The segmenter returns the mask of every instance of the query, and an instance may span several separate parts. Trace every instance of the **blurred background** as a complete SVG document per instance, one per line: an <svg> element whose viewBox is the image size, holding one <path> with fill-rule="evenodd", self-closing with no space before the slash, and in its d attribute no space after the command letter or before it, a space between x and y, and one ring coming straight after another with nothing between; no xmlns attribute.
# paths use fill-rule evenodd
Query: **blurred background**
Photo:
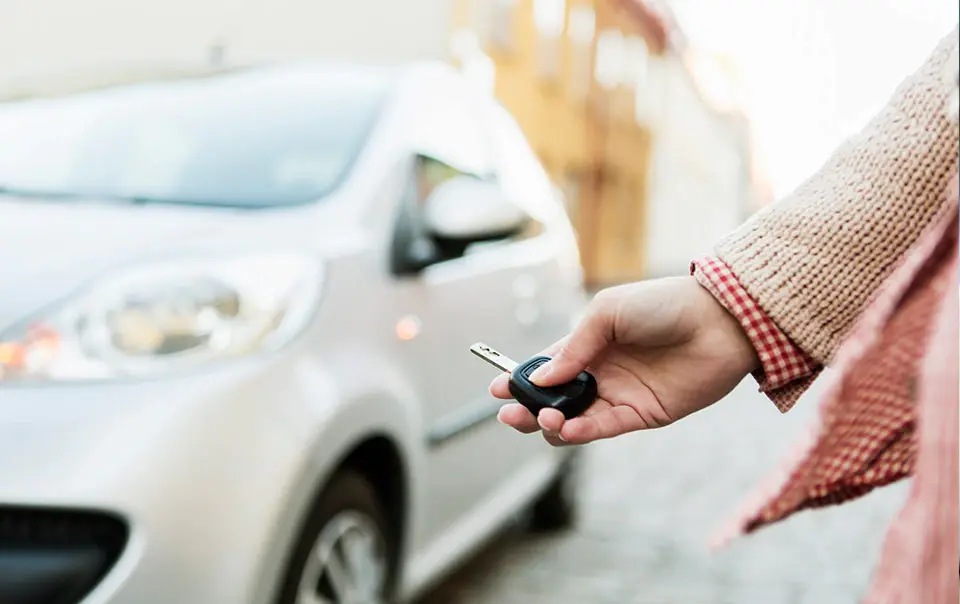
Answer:
<svg viewBox="0 0 960 604"><path fill-rule="evenodd" d="M691 259L709 250L713 241L799 184L845 136L862 125L957 20L956 2L931 0L349 0L0 0L0 103L261 64L320 58L383 64L437 59L456 67L478 88L492 92L510 111L561 193L576 234L586 283L590 288L684 272ZM584 517L573 532L544 536L509 531L423 598L422 604L626 603L685 604L724 602L829 604L855 601L866 583L886 526L905 493L901 484L842 508L804 514L712 556L706 549L707 539L813 418L816 391L784 417L746 382L723 403L666 430L600 443L587 452Z"/></svg>
<svg viewBox="0 0 960 604"><path fill-rule="evenodd" d="M587 280L594 286L682 271L687 261L758 208L797 185L847 133L861 125L884 101L894 85L923 58L931 43L956 16L952 3L934 0L818 0L807 2L740 0L709 2L702 0L408 0L400 3L381 0L215 0L156 2L121 0L3 0L0 4L0 100L252 64L321 57L376 63L439 59L458 66L482 87L493 89L518 121L567 201L578 234Z"/></svg>

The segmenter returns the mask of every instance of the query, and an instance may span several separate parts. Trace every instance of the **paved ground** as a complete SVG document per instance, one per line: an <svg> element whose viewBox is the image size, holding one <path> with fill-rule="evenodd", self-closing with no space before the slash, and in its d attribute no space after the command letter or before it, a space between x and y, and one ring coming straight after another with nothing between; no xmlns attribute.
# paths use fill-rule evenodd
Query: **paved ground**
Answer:
<svg viewBox="0 0 960 604"><path fill-rule="evenodd" d="M855 604L868 580L886 525L903 500L908 485L901 483L843 507L803 514L711 555L706 548L707 537L729 515L756 480L770 470L801 429L813 418L815 400L803 400L792 413L781 415L748 382L717 406L666 429L601 443L588 448L584 514L577 530L552 537L537 537L509 531L421 604Z"/></svg>

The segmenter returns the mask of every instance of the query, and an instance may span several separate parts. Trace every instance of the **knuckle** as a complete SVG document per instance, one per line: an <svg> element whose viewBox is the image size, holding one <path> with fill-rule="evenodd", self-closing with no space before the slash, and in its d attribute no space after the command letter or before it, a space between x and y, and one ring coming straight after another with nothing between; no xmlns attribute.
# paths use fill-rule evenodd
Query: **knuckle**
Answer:
<svg viewBox="0 0 960 604"><path fill-rule="evenodd" d="M600 290L595 294L594 299L599 301L604 304L618 304L623 298L631 295L635 291L638 284L634 283L627 283L618 285L607 287Z"/></svg>
<svg viewBox="0 0 960 604"><path fill-rule="evenodd" d="M605 308L615 300L618 296L615 288L604 288L595 294L590 304L596 309Z"/></svg>
<svg viewBox="0 0 960 604"><path fill-rule="evenodd" d="M586 314L586 320L590 321L599 326L609 323L617 313L622 301L622 296L616 288L609 288L599 292L593 299L588 306Z"/></svg>

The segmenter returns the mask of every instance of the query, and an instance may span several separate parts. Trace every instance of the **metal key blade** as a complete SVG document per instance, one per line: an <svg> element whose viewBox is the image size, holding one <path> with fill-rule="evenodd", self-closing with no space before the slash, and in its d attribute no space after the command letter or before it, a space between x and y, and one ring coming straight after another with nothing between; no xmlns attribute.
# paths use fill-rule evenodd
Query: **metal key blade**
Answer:
<svg viewBox="0 0 960 604"><path fill-rule="evenodd" d="M506 356L485 344L479 342L472 345L470 349L472 353L502 371L510 374L518 365L518 363Z"/></svg>

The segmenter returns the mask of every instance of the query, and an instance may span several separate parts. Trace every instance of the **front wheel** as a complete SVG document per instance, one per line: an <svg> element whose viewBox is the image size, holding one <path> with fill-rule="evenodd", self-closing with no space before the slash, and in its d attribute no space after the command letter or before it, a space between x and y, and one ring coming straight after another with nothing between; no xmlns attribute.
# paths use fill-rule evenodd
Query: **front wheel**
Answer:
<svg viewBox="0 0 960 604"><path fill-rule="evenodd" d="M343 471L333 478L315 506L303 529L289 566L281 593L280 604L388 604L391 600L391 592L395 554L394 541L373 487L360 475L351 471Z"/></svg>

